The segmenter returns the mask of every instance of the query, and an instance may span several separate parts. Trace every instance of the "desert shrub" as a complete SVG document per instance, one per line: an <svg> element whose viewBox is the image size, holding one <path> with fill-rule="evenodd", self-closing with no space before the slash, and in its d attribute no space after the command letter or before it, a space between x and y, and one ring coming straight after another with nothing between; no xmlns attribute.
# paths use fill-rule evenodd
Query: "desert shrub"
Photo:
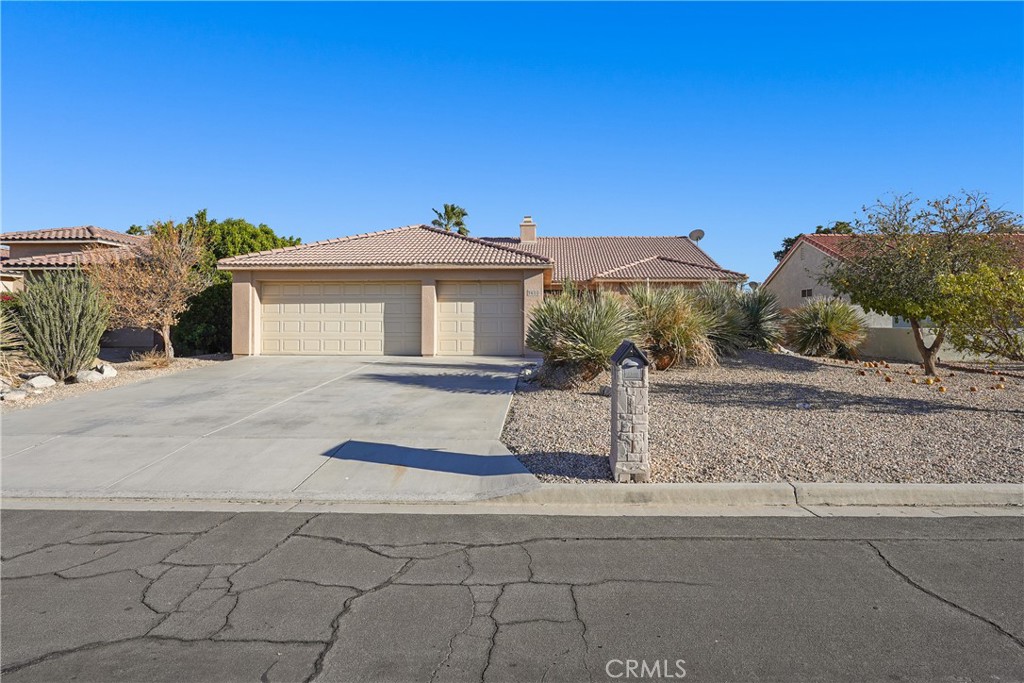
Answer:
<svg viewBox="0 0 1024 683"><path fill-rule="evenodd" d="M588 381L609 367L610 357L621 342L633 335L635 324L623 297L612 293L598 291L594 292L566 292L546 297L543 302L533 309L526 339L527 347L544 354L544 363L541 378L548 374L556 374L564 379L556 383L564 385L579 380Z"/></svg>
<svg viewBox="0 0 1024 683"><path fill-rule="evenodd" d="M703 284L697 291L697 300L699 307L709 315L710 324L708 335L719 355L733 355L748 346L745 317L739 305L739 293L735 286L719 282L709 282Z"/></svg>
<svg viewBox="0 0 1024 683"><path fill-rule="evenodd" d="M12 386L18 383L18 374L25 369L28 364L24 351L24 339L20 331L14 312L6 307L0 307L0 378Z"/></svg>
<svg viewBox="0 0 1024 683"><path fill-rule="evenodd" d="M138 363L142 369L156 369L169 367L173 359L168 357L164 352L156 350L152 350L145 352L136 352L131 355L131 360Z"/></svg>
<svg viewBox="0 0 1024 683"><path fill-rule="evenodd" d="M19 329L24 339L25 352L47 375L56 380L65 380L93 362L99 353L101 337L107 326L109 315L109 307L98 285L79 270L47 273L29 280L20 296Z"/></svg>
<svg viewBox="0 0 1024 683"><path fill-rule="evenodd" d="M675 365L689 363L695 365L716 365L717 361L714 345L707 334L712 325L712 316L698 305L694 293L680 288L656 288L636 286L629 289L627 293L635 321L638 344L647 352L656 368L662 370Z"/></svg>
<svg viewBox="0 0 1024 683"><path fill-rule="evenodd" d="M866 321L852 305L840 299L830 298L813 299L791 313L785 324L785 336L788 344L803 355L856 359L858 346L864 341L867 331Z"/></svg>
<svg viewBox="0 0 1024 683"><path fill-rule="evenodd" d="M778 344L782 336L782 316L777 296L769 290L758 288L741 292L736 299L736 304L742 316L743 326L743 335L749 347L765 350L771 350Z"/></svg>

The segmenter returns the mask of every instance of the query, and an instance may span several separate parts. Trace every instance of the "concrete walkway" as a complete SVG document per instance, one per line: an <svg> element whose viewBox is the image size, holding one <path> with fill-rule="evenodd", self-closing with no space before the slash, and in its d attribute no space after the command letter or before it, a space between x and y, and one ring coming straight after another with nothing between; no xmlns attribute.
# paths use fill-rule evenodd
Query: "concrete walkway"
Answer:
<svg viewBox="0 0 1024 683"><path fill-rule="evenodd" d="M5 683L67 681L382 681L460 682L624 680L628 660L661 669L643 679L708 681L1018 681L1024 673L1024 599L1019 586L1024 567L1024 529L1019 518L901 519L556 517L417 515L404 516L276 513L4 511L0 672Z"/></svg>
<svg viewBox="0 0 1024 683"><path fill-rule="evenodd" d="M521 362L513 359L267 357L240 359L52 403L2 416L3 496L8 497L124 497L271 500L464 501L528 491L539 483L498 440Z"/></svg>

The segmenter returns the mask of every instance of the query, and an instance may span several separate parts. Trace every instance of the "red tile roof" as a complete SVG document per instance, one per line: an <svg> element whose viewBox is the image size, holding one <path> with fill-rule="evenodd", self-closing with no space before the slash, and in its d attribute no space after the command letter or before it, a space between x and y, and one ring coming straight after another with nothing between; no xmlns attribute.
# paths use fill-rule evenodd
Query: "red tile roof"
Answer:
<svg viewBox="0 0 1024 683"><path fill-rule="evenodd" d="M680 282L686 281L726 280L731 281L742 281L746 278L744 274L715 267L695 264L659 256L630 263L598 274L594 279L602 281L637 281L654 280Z"/></svg>
<svg viewBox="0 0 1024 683"><path fill-rule="evenodd" d="M140 253L135 249L127 247L86 249L82 251L55 253L16 258L4 258L0 267L4 270L27 270L53 268L66 268L78 265L88 265L113 259L127 258Z"/></svg>
<svg viewBox="0 0 1024 683"><path fill-rule="evenodd" d="M557 282L567 278L577 282L586 282L613 270L658 258L665 259L665 263L650 266L665 274L669 271L668 261L690 264L694 268L704 268L708 274L715 273L715 279L745 278L745 275L723 269L692 241L685 237L665 236L625 236L621 237L539 237L536 242L523 242L515 238L484 238L488 242L510 246L549 258L554 262L553 280ZM672 266L676 271L682 273L682 268ZM693 279L684 276L683 280Z"/></svg>
<svg viewBox="0 0 1024 683"><path fill-rule="evenodd" d="M142 245L149 239L145 236L131 235L89 225L71 227L12 232L0 234L0 242L27 241L91 241L108 242L127 245Z"/></svg>
<svg viewBox="0 0 1024 683"><path fill-rule="evenodd" d="M228 270L255 267L285 267L304 268L313 267L455 265L468 266L522 266L545 267L550 265L548 259L511 246L496 244L423 225L412 225L400 228L333 239L221 259L217 267Z"/></svg>

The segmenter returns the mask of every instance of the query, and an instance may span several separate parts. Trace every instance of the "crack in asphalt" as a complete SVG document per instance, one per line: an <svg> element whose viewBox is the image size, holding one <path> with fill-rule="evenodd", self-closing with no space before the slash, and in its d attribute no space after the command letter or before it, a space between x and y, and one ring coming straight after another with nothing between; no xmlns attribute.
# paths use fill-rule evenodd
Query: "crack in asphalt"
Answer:
<svg viewBox="0 0 1024 683"><path fill-rule="evenodd" d="M887 568L897 575L904 582L921 592L969 616L986 624L1013 642L1019 647L1024 648L1024 639L1010 632L994 621L967 608L949 599L926 587L895 566L875 543L868 541L867 545L871 547Z"/></svg>
<svg viewBox="0 0 1024 683"><path fill-rule="evenodd" d="M77 581L128 572L144 581L138 602L159 618L156 623L139 635L85 643L75 647L51 651L0 667L0 673L10 673L61 657L98 648L148 640L168 641L192 645L203 642L230 644L236 642L315 646L320 648L306 682L313 681L323 674L326 658L339 639L342 626L360 600L397 584L420 587L461 585L467 589L481 569L473 565L473 550L517 547L526 557L527 579L504 580L490 585L498 591L493 601L478 599L471 589L472 607L466 625L450 637L440 660L434 667L429 680L435 681L466 639L481 642L479 681L485 680L492 665L498 637L503 627L535 623L579 624L584 666L591 681L595 676L587 660L593 653L589 627L581 615L578 589L615 584L641 584L706 587L714 583L646 578L606 578L590 581L557 581L538 578L535 557L530 546L545 543L599 542L604 543L668 542L677 543L710 542L759 542L868 544L889 570L915 589L985 624L1024 649L1024 641L998 624L930 590L893 565L876 542L905 542L917 540L1015 543L1021 538L973 538L932 536L810 537L731 535L708 536L654 535L624 538L620 536L539 536L507 542L460 542L442 540L402 544L373 544L310 532L310 523L327 513L309 514L257 557L238 564L224 575L228 588L202 588L221 561L186 564L167 559L244 513L235 513L201 531L152 531L133 529L95 529L58 542L47 543L2 559L4 563L61 546L95 547L109 552L60 570L3 579L7 582L52 575L62 581ZM322 639L225 638L241 601L239 597L247 592L287 582L327 588L345 588L353 591L330 621L330 638ZM236 574L264 560L294 537L362 549L399 567L383 580L368 588L342 583L324 583L312 579L283 577L245 588L236 588ZM493 617L509 585L522 584L568 586L573 605L574 620L528 619L500 623ZM116 569L87 576L68 577L61 574L109 558L123 549L129 553L137 544L159 536L179 536L183 539L156 561L147 556L145 565ZM226 597L233 601L220 626L202 638L188 638L152 633L175 614L201 615L220 606ZM203 578L183 594L171 610L163 612L150 605L150 593L173 566L206 570ZM463 554L470 573L460 581L402 584L397 583L420 562L432 562L458 553ZM225 590L224 594L197 610L179 609L200 590ZM144 534L139 538L79 544L71 542L104 533ZM490 636L469 632L478 618L490 620ZM160 566L164 569L151 579L140 572L140 568ZM476 614L478 604L491 603L487 614ZM259 678L268 682L273 664ZM417 550L402 556L404 548ZM514 572L506 566L505 572L510 578ZM476 652L477 645L470 645L470 652ZM542 674L547 677L553 663ZM573 651L572 646L557 657Z"/></svg>

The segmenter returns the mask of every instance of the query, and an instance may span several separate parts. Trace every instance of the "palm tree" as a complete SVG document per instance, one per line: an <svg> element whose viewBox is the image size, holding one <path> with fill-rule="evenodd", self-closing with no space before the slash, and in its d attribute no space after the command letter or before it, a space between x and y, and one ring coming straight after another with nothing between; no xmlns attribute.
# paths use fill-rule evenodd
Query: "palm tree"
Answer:
<svg viewBox="0 0 1024 683"><path fill-rule="evenodd" d="M432 210L437 217L432 221L432 225L443 230L450 232L454 229L461 235L468 235L469 231L463 220L468 216L468 212L458 205L444 203L442 212L432 208Z"/></svg>

